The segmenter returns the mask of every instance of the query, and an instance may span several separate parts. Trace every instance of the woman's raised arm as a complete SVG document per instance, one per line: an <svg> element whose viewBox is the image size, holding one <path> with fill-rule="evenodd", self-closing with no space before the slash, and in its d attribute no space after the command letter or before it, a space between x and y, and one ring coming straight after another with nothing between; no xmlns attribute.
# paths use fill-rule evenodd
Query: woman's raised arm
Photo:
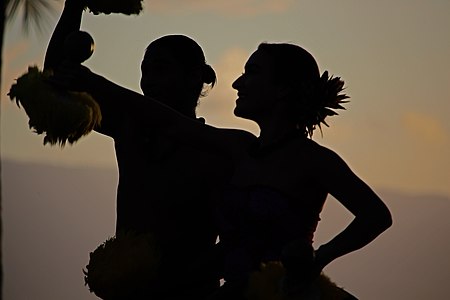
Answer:
<svg viewBox="0 0 450 300"><path fill-rule="evenodd" d="M71 33L80 29L81 23L82 15L85 5L85 0L66 0L65 2L63 11L50 40L46 53L44 65L44 69L54 69L59 66L64 59L64 42L67 36Z"/></svg>

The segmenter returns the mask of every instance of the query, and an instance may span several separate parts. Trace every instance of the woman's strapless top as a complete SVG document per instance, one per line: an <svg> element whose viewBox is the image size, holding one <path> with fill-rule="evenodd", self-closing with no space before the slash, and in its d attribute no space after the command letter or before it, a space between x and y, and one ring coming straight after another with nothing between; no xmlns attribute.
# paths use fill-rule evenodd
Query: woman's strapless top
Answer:
<svg viewBox="0 0 450 300"><path fill-rule="evenodd" d="M313 235L319 220L319 212L311 207L307 207L297 199L293 199L274 189L262 186L254 186L243 188L231 186L226 191L217 208L218 223L220 228L220 241L225 254L224 269L224 276L226 281L240 280L246 278L251 271L258 270L262 262L280 260L283 248L290 242L296 240L305 240L312 243Z"/></svg>

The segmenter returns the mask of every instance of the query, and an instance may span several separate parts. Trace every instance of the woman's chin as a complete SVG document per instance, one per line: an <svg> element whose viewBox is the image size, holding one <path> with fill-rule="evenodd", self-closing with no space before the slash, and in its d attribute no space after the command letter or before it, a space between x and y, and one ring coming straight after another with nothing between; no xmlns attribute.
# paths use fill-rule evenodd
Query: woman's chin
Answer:
<svg viewBox="0 0 450 300"><path fill-rule="evenodd" d="M234 111L233 112L236 117L243 117L242 113L242 109L237 105L234 109Z"/></svg>
<svg viewBox="0 0 450 300"><path fill-rule="evenodd" d="M239 106L236 106L234 110L234 114L236 117L252 120L254 119L251 117L251 113L243 108Z"/></svg>

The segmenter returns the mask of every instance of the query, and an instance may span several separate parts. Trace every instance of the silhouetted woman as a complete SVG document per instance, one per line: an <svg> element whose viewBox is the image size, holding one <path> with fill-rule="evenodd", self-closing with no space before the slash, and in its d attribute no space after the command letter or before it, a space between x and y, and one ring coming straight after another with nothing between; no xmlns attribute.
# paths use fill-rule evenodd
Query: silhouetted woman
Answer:
<svg viewBox="0 0 450 300"><path fill-rule="evenodd" d="M332 240L316 249L313 264L310 268L311 279L317 276L324 267L337 258L365 246L391 225L391 215L384 203L348 166L335 152L318 144L309 138L317 127L340 106L345 97L340 92L344 83L337 78L329 78L327 73L321 76L315 59L304 48L289 44L261 44L245 64L245 72L232 84L239 94L234 112L236 116L256 121L261 130L259 137L241 130L216 128L191 121L166 106L123 88L84 68L67 72L66 77L76 80L95 95L114 98L116 102L126 98L132 104L123 109L140 112L143 125L150 129L157 128L171 133L174 139L218 154L231 160L234 173L217 206L217 218L220 225L220 240L224 254L223 265L223 276L226 282L214 299L242 299L249 275L260 268L261 262L274 261L283 261L288 275L296 273L297 245L307 244L312 245L314 232L319 221L319 216L328 194L333 196L354 215L353 221ZM288 292L295 289L295 285L284 287Z"/></svg>
<svg viewBox="0 0 450 300"><path fill-rule="evenodd" d="M192 294L199 298L218 286L219 280L211 275L213 265L208 261L218 235L213 216L212 196L225 173L220 168L221 161L213 154L206 153L194 145L189 145L170 138L155 129L142 126L139 120L139 108L125 109L133 106L132 99L99 96L95 99L99 102L102 114L102 122L97 131L113 138L119 172L119 183L117 193L117 213L116 232L129 231L154 234L161 249L162 259L157 281L151 288L152 299L190 298ZM158 100L172 108L194 123L203 123L201 119L196 119L196 107L200 96L216 83L216 75L213 69L206 63L204 54L200 46L190 38L182 35L171 35L162 37L154 41L147 47L141 66L142 75L140 85L144 94ZM76 0L66 0L65 7L49 44L45 62L45 69L59 70L64 59L64 40L71 32L79 30L85 1ZM218 165L218 169L208 168L213 164Z"/></svg>

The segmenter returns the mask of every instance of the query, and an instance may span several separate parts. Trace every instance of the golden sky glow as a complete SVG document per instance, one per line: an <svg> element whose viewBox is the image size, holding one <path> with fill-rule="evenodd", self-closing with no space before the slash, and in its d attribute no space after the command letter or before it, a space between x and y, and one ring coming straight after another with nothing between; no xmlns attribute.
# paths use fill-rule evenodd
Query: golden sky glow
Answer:
<svg viewBox="0 0 450 300"><path fill-rule="evenodd" d="M145 11L137 17L84 15L83 29L91 33L96 41L96 51L86 65L109 78L139 92L139 66L146 44L159 36L171 33L183 33L196 39L203 47L208 61L218 73L218 84L201 103L198 112L211 124L219 126L243 127L257 133L257 128L253 123L237 119L232 115L236 93L230 87L232 82L242 71L245 60L261 41L296 42L311 51L316 58L322 71L327 70L346 81L351 101L340 115L329 120L330 128L325 128L323 138L317 132L315 140L336 150L360 176L376 187L387 187L416 193L423 192L450 195L450 163L449 148L450 124L447 117L450 112L450 21L448 17L450 1L333 1L277 1L273 0L221 1L169 1L145 1ZM73 146L62 150L42 146L42 139L29 131L25 114L8 100L6 94L15 77L25 72L28 65L35 64L42 65L44 53L51 31L24 37L17 21L9 25L5 40L2 97L2 158L23 161L41 161L54 164L115 166L111 140L94 133ZM55 24L56 18L49 23Z"/></svg>
<svg viewBox="0 0 450 300"><path fill-rule="evenodd" d="M282 13L295 6L295 0L239 0L219 1L197 0L172 0L170 1L154 1L146 4L146 11L171 15L189 14L195 12L211 13L233 17L254 16L266 14L271 14Z"/></svg>
<svg viewBox="0 0 450 300"><path fill-rule="evenodd" d="M140 64L145 48L149 42L165 34L181 33L192 37L202 45L208 62L218 73L218 84L200 103L198 114L215 126L244 128L258 134L255 123L235 118L232 114L236 95L230 84L242 73L244 63L261 41L297 43L313 53L321 70L344 78L351 100L339 116L326 120L332 126L314 134L314 140L333 149L386 201L394 217L394 226L369 246L334 262L326 271L332 278L366 300L391 299L445 299L450 266L446 259L450 250L448 213L450 194L450 45L450 1L446 0L342 0L145 0L145 12L138 16L95 16L85 13L82 29L91 33L96 43L96 50L86 64L91 69L126 87L139 92ZM42 65L47 44L62 7L60 0L57 15L48 22L52 26L41 34L31 31L29 36L22 35L19 18L7 27L4 45L1 96L1 142L3 198L5 295L12 299L97 299L83 286L82 267L86 264L89 252L114 232L115 200L117 177L113 143L110 138L94 133L63 149L41 145L44 138L29 131L27 115L5 96L16 78L25 72L29 65ZM348 223L351 215L335 201L331 200L326 204L316 237L317 245L325 242Z"/></svg>

